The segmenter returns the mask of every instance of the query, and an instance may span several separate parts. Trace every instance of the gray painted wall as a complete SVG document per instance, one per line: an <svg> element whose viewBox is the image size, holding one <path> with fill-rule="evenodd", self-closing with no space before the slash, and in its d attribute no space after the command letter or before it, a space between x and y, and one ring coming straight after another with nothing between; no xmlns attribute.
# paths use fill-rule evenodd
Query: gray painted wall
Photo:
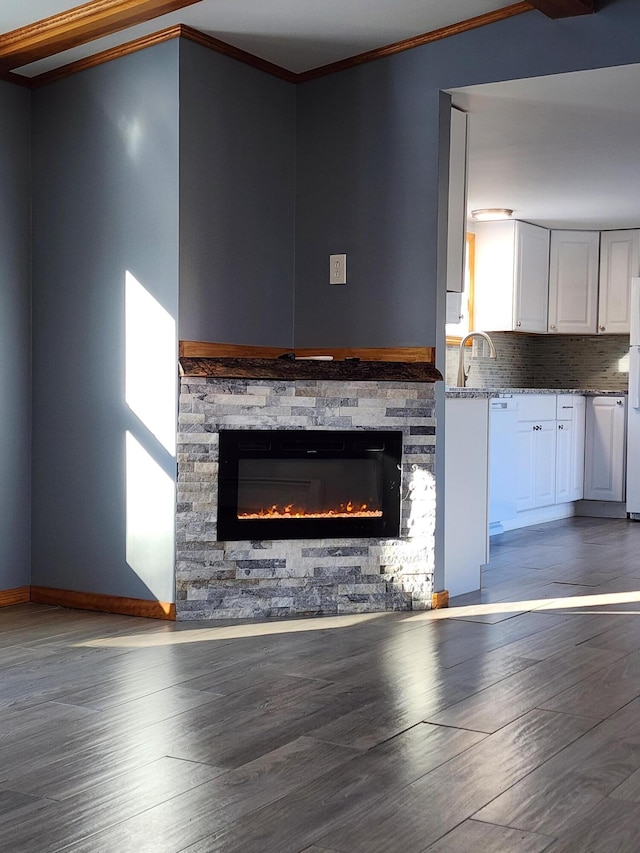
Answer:
<svg viewBox="0 0 640 853"><path fill-rule="evenodd" d="M293 341L294 205L295 159L295 86L217 53L184 38L180 42L180 320L179 335L181 339L290 347Z"/></svg>
<svg viewBox="0 0 640 853"><path fill-rule="evenodd" d="M296 244L295 344L299 346L347 346L444 345L444 328L436 320L437 264L439 90L475 84L640 61L640 4L635 0L611 0L595 15L555 22L534 11L306 84L298 88L298 154ZM348 284L344 287L328 285L328 254L347 251Z"/></svg>
<svg viewBox="0 0 640 853"><path fill-rule="evenodd" d="M31 376L30 299L30 91L7 82L0 82L0 399L1 420L0 443L0 591L30 584L30 480L31 458L30 387Z"/></svg>
<svg viewBox="0 0 640 853"><path fill-rule="evenodd" d="M300 86L298 93L298 154L296 232L295 346L353 346L436 345L438 366L445 367L443 216L445 212L439 157L449 133L440 121L441 91L462 86L636 62L640 61L640 4L635 0L609 0L597 14L555 22L534 11ZM443 513L437 512L435 590L446 588ZM347 252L347 286L328 285L328 255ZM444 506L444 442L439 439L436 452L436 505ZM444 395L440 386L435 390L439 435L444 436Z"/></svg>
<svg viewBox="0 0 640 853"><path fill-rule="evenodd" d="M178 210L180 214L181 337L283 345L292 328L291 267L295 242L296 265L294 343L298 345L443 345L444 329L436 317L438 208L439 90L463 85L640 61L640 8L635 0L610 0L598 14L557 23L534 12L295 88L191 44L166 43L54 83L33 92L33 584L170 601L174 593L172 572L142 580L126 562L124 435L130 429L158 464L173 477L173 459L138 422L124 402L124 272L128 268L175 318L178 299ZM26 212L28 93L0 84L0 109L13 117L0 130L0 164L5 164L1 212L11 211L16 289L1 287L2 300L11 299L9 324L0 314L6 358L23 355L2 398L14 406L0 445L3 497L29 499L21 468L7 462L7 447L28 466L28 403L17 387L28 382L28 240ZM1 579L4 587L26 583L27 530L24 519L1 544L17 561ZM328 254L347 251L348 286L328 286ZM178 55L182 79L182 204L178 196Z"/></svg>
<svg viewBox="0 0 640 853"><path fill-rule="evenodd" d="M129 430L157 463L175 480L175 461L124 402L124 278L128 269L174 319L177 313L178 267L178 40L174 40L80 73L33 91L33 483L33 584L89 592L173 601L173 572L159 569L143 579L127 564L125 517L125 432ZM147 369L155 370L151 357Z"/></svg>
<svg viewBox="0 0 640 853"><path fill-rule="evenodd" d="M437 161L437 89L426 90L420 76L406 75L403 62L377 62L299 86L298 104L295 332L297 346L375 346L420 345L433 339L436 284L431 262L429 236L435 229L437 177L430 164ZM347 286L329 285L329 254L347 253ZM435 113L434 133L429 127Z"/></svg>

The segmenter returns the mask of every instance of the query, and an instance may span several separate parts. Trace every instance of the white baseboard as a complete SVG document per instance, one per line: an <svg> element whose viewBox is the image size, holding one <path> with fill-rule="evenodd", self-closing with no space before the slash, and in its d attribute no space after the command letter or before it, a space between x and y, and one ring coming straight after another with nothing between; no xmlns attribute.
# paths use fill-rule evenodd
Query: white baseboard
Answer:
<svg viewBox="0 0 640 853"><path fill-rule="evenodd" d="M570 517L576 514L575 507L575 503L569 502L521 512L513 519L505 520L501 522L503 529L507 531Z"/></svg>

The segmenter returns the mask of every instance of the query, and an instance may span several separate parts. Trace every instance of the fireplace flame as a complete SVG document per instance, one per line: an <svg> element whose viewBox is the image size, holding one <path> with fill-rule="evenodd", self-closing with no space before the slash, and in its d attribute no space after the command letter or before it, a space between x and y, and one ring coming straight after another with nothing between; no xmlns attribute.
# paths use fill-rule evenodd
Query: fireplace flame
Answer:
<svg viewBox="0 0 640 853"><path fill-rule="evenodd" d="M345 504L340 504L338 508L320 511L308 510L302 507L296 507L292 504L282 506L274 505L256 512L238 512L237 518L241 520L256 519L296 519L300 518L311 519L358 518L377 518L382 517L383 513L381 509L369 509L368 504L357 505L349 501Z"/></svg>

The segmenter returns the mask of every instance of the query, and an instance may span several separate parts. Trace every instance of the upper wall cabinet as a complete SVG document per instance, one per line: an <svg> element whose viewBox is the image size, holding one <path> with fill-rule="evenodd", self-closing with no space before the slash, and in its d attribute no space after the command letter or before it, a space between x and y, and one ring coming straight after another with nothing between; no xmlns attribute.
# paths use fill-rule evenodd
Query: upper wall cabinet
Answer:
<svg viewBox="0 0 640 853"><path fill-rule="evenodd" d="M447 292L462 292L464 288L464 272L466 221L467 150L467 114L455 108L451 108L449 161L448 220L447 261Z"/></svg>
<svg viewBox="0 0 640 853"><path fill-rule="evenodd" d="M622 230L601 232L600 257L600 284L598 308L598 333L630 333L630 278L640 276L640 230Z"/></svg>
<svg viewBox="0 0 640 853"><path fill-rule="evenodd" d="M597 322L598 288L599 232L587 231L561 231L551 231L549 277L549 312L548 331L554 333L595 334Z"/></svg>
<svg viewBox="0 0 640 853"><path fill-rule="evenodd" d="M476 328L497 331L512 330L526 332L547 332L549 265L549 230L520 221L508 220L476 223L474 305L474 324Z"/></svg>

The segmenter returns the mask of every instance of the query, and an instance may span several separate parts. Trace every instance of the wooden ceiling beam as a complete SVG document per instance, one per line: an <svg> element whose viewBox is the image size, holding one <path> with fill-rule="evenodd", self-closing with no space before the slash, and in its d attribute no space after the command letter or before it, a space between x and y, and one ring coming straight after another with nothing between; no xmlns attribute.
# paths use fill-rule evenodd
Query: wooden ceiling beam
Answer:
<svg viewBox="0 0 640 853"><path fill-rule="evenodd" d="M130 27L194 4L201 0L92 0L92 1L7 33L0 35L0 72L6 72Z"/></svg>
<svg viewBox="0 0 640 853"><path fill-rule="evenodd" d="M595 0L529 0L530 4L547 16L555 19L595 13Z"/></svg>

